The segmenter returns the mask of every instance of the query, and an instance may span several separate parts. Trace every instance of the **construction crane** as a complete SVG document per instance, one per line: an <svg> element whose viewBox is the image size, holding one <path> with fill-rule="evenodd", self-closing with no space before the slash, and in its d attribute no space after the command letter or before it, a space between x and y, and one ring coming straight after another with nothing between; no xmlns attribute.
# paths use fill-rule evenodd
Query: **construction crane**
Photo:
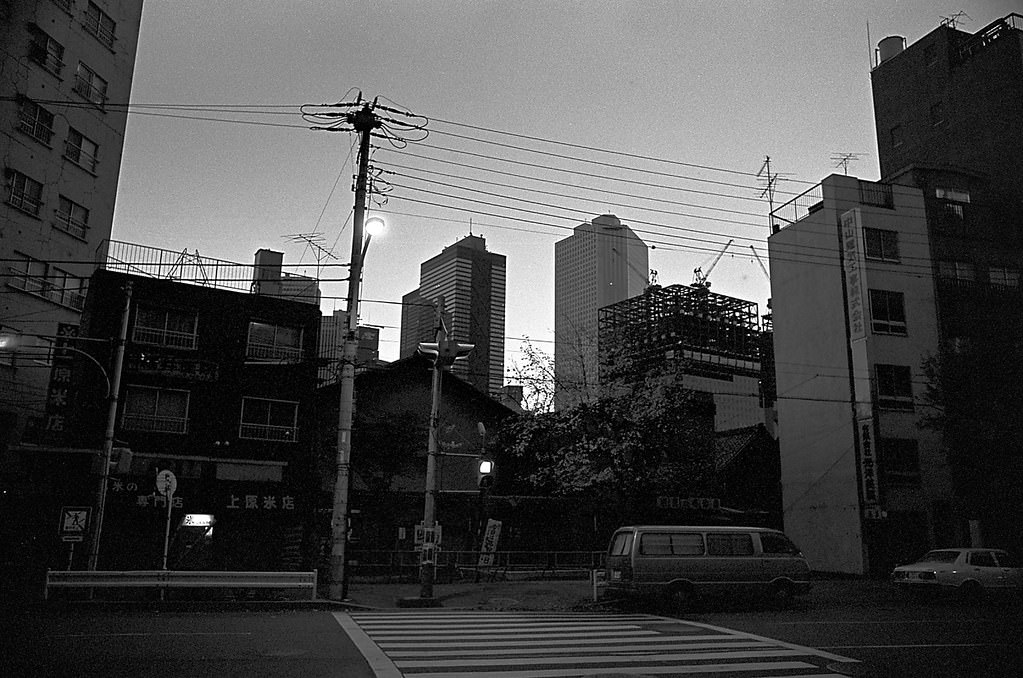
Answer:
<svg viewBox="0 0 1023 678"><path fill-rule="evenodd" d="M730 239L716 256L704 274L701 267L697 267L694 271L694 281L691 286L695 288L701 288L708 291L710 286L709 276L728 248L734 240Z"/></svg>
<svg viewBox="0 0 1023 678"><path fill-rule="evenodd" d="M766 267L757 252L753 245L749 245L750 248L756 260L763 272L768 281L770 282L770 275Z"/></svg>

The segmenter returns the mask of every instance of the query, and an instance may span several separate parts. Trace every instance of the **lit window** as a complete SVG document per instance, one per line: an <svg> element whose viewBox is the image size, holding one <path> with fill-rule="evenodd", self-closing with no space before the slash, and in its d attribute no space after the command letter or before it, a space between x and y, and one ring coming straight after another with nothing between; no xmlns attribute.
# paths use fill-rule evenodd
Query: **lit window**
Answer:
<svg viewBox="0 0 1023 678"><path fill-rule="evenodd" d="M894 231L871 228L864 228L866 258L894 262L900 262L898 233Z"/></svg>
<svg viewBox="0 0 1023 678"><path fill-rule="evenodd" d="M297 420L298 402L243 397L239 437L243 439L265 440L279 442L295 442L297 438Z"/></svg>
<svg viewBox="0 0 1023 678"><path fill-rule="evenodd" d="M943 203L945 210L950 213L955 215L960 219L964 219L964 205L970 204L970 194L968 191L942 187L936 187L935 192L936 198Z"/></svg>
<svg viewBox="0 0 1023 678"><path fill-rule="evenodd" d="M876 364L875 369L878 403L879 407L888 409L913 410L914 406L910 367L901 365Z"/></svg>
<svg viewBox="0 0 1023 678"><path fill-rule="evenodd" d="M869 294L872 329L874 333L906 335L907 331L903 293L885 290L870 289Z"/></svg>
<svg viewBox="0 0 1023 678"><path fill-rule="evenodd" d="M89 2L86 11L85 19L83 24L87 31L95 37L107 47L112 49L115 39L115 32L116 24L110 16L108 15L93 2Z"/></svg>
<svg viewBox="0 0 1023 678"><path fill-rule="evenodd" d="M19 130L29 135L39 142L48 146L53 135L54 115L29 99L22 99L19 109Z"/></svg>
<svg viewBox="0 0 1023 678"><path fill-rule="evenodd" d="M33 23L30 28L32 38L29 48L29 58L49 72L59 77L63 67L64 47Z"/></svg>
<svg viewBox="0 0 1023 678"><path fill-rule="evenodd" d="M107 82L87 66L83 63L79 62L76 74L76 80L72 90L74 91L100 108L104 108L107 97Z"/></svg>
<svg viewBox="0 0 1023 678"><path fill-rule="evenodd" d="M35 216L39 214L42 203L42 193L43 187L41 183L17 171L9 171L9 188L7 202L11 205L25 212Z"/></svg>
<svg viewBox="0 0 1023 678"><path fill-rule="evenodd" d="M62 195L59 198L59 206L56 216L55 226L60 229L80 239L85 239L88 226L89 210Z"/></svg>
<svg viewBox="0 0 1023 678"><path fill-rule="evenodd" d="M98 145L73 128L68 133L64 154L68 159L91 172L95 172L98 161Z"/></svg>
<svg viewBox="0 0 1023 678"><path fill-rule="evenodd" d="M126 390L122 422L122 427L126 430L179 434L185 434L188 430L189 392L187 390L165 389L147 386L129 385Z"/></svg>

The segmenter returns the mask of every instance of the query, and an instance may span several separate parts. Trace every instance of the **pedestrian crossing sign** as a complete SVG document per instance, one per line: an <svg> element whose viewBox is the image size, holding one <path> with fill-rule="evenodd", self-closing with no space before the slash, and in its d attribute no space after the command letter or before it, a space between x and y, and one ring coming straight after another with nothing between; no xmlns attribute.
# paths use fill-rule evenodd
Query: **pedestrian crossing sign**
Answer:
<svg viewBox="0 0 1023 678"><path fill-rule="evenodd" d="M92 507L70 506L63 506L61 512L59 531L62 541L83 541L86 532L88 528Z"/></svg>

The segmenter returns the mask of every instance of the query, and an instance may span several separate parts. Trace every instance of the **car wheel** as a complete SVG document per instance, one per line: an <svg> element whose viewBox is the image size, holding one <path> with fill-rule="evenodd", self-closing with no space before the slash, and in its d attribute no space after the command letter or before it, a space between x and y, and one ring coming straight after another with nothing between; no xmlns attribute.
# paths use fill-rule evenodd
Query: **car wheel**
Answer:
<svg viewBox="0 0 1023 678"><path fill-rule="evenodd" d="M770 595L771 601L776 605L782 607L787 607L792 601L794 594L792 586L786 582L776 582L771 586Z"/></svg>
<svg viewBox="0 0 1023 678"><path fill-rule="evenodd" d="M692 601L693 597L692 589L689 585L683 584L675 584L668 588L666 597L666 601L672 610L677 611L682 611L686 609Z"/></svg>
<svg viewBox="0 0 1023 678"><path fill-rule="evenodd" d="M980 599L983 595L984 591L982 585L978 582L974 580L969 580L962 583L958 589L958 593L963 600L972 601Z"/></svg>

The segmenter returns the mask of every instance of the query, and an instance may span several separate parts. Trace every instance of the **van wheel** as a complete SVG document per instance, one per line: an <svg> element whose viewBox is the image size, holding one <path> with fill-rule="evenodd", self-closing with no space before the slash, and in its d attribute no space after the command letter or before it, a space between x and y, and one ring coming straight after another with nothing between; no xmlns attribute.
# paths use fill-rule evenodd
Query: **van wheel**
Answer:
<svg viewBox="0 0 1023 678"><path fill-rule="evenodd" d="M693 595L691 587L685 584L676 584L668 588L666 597L666 601L672 610L677 611L682 611L686 609L692 601Z"/></svg>
<svg viewBox="0 0 1023 678"><path fill-rule="evenodd" d="M771 601L775 604L782 607L787 607L791 602L794 595L793 590L791 585L785 582L778 582L772 585L770 592Z"/></svg>

